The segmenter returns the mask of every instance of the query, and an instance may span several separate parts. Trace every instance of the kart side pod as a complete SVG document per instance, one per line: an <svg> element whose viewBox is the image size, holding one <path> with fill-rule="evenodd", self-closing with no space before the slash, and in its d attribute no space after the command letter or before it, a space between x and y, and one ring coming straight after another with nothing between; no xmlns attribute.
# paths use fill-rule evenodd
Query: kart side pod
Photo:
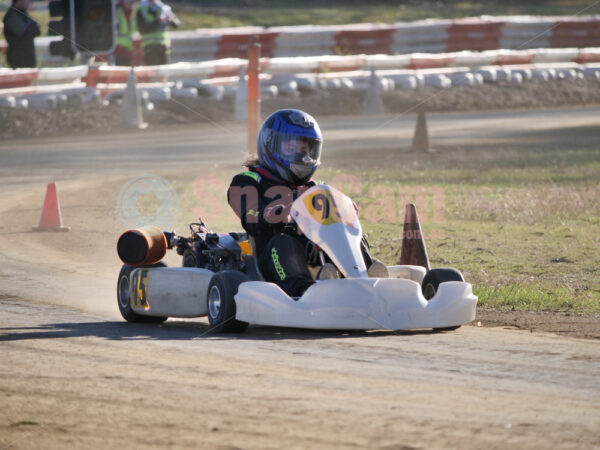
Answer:
<svg viewBox="0 0 600 450"><path fill-rule="evenodd" d="M140 228L125 231L119 238L117 245L118 254L121 260L127 265L135 267L143 265L149 265L157 263L165 256L168 245L167 238L160 228L153 226L145 226Z"/></svg>

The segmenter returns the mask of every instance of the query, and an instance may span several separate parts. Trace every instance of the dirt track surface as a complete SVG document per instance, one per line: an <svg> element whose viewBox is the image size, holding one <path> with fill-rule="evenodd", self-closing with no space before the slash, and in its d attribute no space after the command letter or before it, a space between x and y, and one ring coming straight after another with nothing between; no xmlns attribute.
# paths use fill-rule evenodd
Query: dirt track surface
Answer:
<svg viewBox="0 0 600 450"><path fill-rule="evenodd" d="M449 333L323 332L254 327L241 336L218 336L210 333L205 320L170 320L159 326L127 324L118 315L114 290L119 265L113 248L122 226L115 206L119 190L130 177L153 171L176 183L191 184L196 175L233 174L238 170L244 144L243 129L236 124L117 135L4 142L0 145L0 260L0 448L186 447L257 448L355 447L360 448L596 448L600 446L600 348L597 339L583 339L542 332L536 327L513 327L508 319L492 328L484 313L474 324ZM555 126L577 130L597 123L597 109L482 116L442 115L431 117L430 126L445 142L464 141L464 121L471 121L470 144L504 142L509 146L511 139L535 138ZM352 120L332 118L321 122L329 142L329 162L351 163L365 160L365 151L408 146L414 118L391 120L389 128L374 126L394 118ZM31 233L30 227L37 224L46 183L57 179L64 221L73 229L68 233ZM171 266L181 263L175 254L166 259ZM373 139L360 141L367 131Z"/></svg>
<svg viewBox="0 0 600 450"><path fill-rule="evenodd" d="M109 448L130 447L305 448L309 447L404 448L593 448L598 447L600 351L596 342L565 339L555 335L469 327L451 333L315 332L256 327L243 336L213 336L204 322L175 321L159 326L133 325L67 309L4 299L2 303L2 405L0 432L2 448Z"/></svg>

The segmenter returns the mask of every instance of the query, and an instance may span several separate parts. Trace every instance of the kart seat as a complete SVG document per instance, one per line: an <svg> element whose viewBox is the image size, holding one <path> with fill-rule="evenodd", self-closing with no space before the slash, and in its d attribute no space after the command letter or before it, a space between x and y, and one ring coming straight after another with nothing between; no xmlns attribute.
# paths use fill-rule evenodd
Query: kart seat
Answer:
<svg viewBox="0 0 600 450"><path fill-rule="evenodd" d="M247 266L247 275L252 279L259 281L265 281L259 269L257 262L257 254L255 241L253 237L248 234L248 240L250 244L252 255L245 255L244 258L246 262Z"/></svg>

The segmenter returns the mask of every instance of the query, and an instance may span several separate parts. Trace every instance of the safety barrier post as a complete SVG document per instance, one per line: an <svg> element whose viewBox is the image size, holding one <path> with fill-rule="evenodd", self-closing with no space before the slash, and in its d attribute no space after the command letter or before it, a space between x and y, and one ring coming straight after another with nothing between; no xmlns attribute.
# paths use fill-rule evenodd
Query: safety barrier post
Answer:
<svg viewBox="0 0 600 450"><path fill-rule="evenodd" d="M259 83L260 61L261 46L258 42L255 36L248 48L248 67L247 71L248 77L248 139L248 153L252 155L256 153L256 145L260 116L260 90Z"/></svg>
<svg viewBox="0 0 600 450"><path fill-rule="evenodd" d="M100 73L100 71L99 66L95 65L90 65L89 64L87 73L85 77L82 77L82 81L85 81L86 85L86 87L96 87Z"/></svg>

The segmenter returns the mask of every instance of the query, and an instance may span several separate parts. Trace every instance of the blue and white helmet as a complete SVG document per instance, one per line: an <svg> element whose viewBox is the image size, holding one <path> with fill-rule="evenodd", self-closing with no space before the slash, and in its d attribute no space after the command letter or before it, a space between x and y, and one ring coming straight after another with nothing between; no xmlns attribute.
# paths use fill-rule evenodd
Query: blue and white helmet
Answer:
<svg viewBox="0 0 600 450"><path fill-rule="evenodd" d="M319 126L314 118L305 112L295 109L277 110L265 120L258 134L257 155L260 165L276 176L294 185L300 185L308 182L320 163L323 139Z"/></svg>

